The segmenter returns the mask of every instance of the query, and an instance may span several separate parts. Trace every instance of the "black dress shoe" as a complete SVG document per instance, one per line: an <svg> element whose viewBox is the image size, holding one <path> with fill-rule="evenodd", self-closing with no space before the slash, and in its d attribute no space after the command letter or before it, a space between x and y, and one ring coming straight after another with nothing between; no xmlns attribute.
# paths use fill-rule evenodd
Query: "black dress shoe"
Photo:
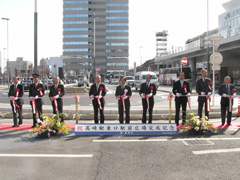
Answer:
<svg viewBox="0 0 240 180"><path fill-rule="evenodd" d="M232 123L228 123L226 124L230 126L231 124Z"/></svg>
<svg viewBox="0 0 240 180"><path fill-rule="evenodd" d="M13 125L12 127L17 127L17 125Z"/></svg>
<svg viewBox="0 0 240 180"><path fill-rule="evenodd" d="M224 126L224 123L222 123L222 126Z"/></svg>
<svg viewBox="0 0 240 180"><path fill-rule="evenodd" d="M36 126L34 125L31 127L34 128Z"/></svg>

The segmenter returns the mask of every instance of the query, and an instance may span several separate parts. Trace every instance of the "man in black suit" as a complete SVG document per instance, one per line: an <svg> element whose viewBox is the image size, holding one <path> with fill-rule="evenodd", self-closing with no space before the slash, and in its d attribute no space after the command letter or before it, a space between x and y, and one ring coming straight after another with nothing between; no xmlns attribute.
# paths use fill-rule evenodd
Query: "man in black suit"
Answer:
<svg viewBox="0 0 240 180"><path fill-rule="evenodd" d="M105 105L104 97L106 94L106 90L105 85L101 83L101 76L99 75L98 74L95 78L95 82L91 87L89 92L89 96L92 101L92 102L94 109L94 120L97 125L99 123L98 118L98 109L100 109L100 123L103 124L104 122L104 103Z"/></svg>
<svg viewBox="0 0 240 180"><path fill-rule="evenodd" d="M59 80L60 81L59 77L54 77L54 84L50 86L49 91L50 89L49 95L51 102L52 100L53 114L57 114L57 112L62 113L63 111L63 102L62 98L65 94L64 86L61 84L59 84ZM61 117L61 122L64 122L63 116L61 114L60 119Z"/></svg>
<svg viewBox="0 0 240 180"><path fill-rule="evenodd" d="M33 82L30 86L29 92L30 102L31 107L32 105L33 117L33 125L32 127L34 128L37 122L37 115L36 115L38 112L38 117L42 120L43 120L41 116L42 114L42 109L43 101L41 97L43 97L45 92L44 87L39 81L40 79L40 75L36 73L34 73L33 76Z"/></svg>
<svg viewBox="0 0 240 180"><path fill-rule="evenodd" d="M206 115L209 121L209 114L207 102L209 99L209 106L210 104L210 97L212 92L211 81L208 77L207 79L207 70L203 69L201 71L201 78L197 80L196 85L196 92L197 92L199 96L198 97L198 115L201 119L202 117L202 111L204 103L205 103L205 117Z"/></svg>
<svg viewBox="0 0 240 180"><path fill-rule="evenodd" d="M141 87L139 93L142 98L143 114L142 119L142 123L146 123L146 116L147 108L149 111L149 119L148 123L152 123L152 113L154 105L154 97L153 97L156 93L156 88L155 84L151 83L152 76L149 73L146 77L146 82L141 84Z"/></svg>
<svg viewBox="0 0 240 180"><path fill-rule="evenodd" d="M176 112L175 117L175 122L178 127L179 123L179 118L180 106L182 106L182 124L185 124L186 120L186 110L187 102L188 100L187 95L190 95L190 87L188 82L184 80L185 76L184 72L181 72L179 75L179 80L174 83L172 91L175 96L175 108Z"/></svg>
<svg viewBox="0 0 240 180"><path fill-rule="evenodd" d="M222 96L221 99L221 111L222 125L226 124L225 123L226 111L227 109L227 124L230 125L231 125L232 111L233 101L233 97L236 96L236 92L235 87L233 84L230 84L231 80L232 79L228 76L227 75L224 79L224 82L226 83L221 84L219 90L219 95ZM229 107L230 106L232 107Z"/></svg>
<svg viewBox="0 0 240 180"><path fill-rule="evenodd" d="M126 118L126 123L130 123L130 114L129 116L130 108L130 97L132 94L131 87L128 85L126 85L126 77L121 77L120 80L120 85L116 87L115 95L118 100L119 119L119 121L122 125L124 123L123 118L124 112L125 110ZM124 104L123 102L124 100Z"/></svg>
<svg viewBox="0 0 240 180"><path fill-rule="evenodd" d="M13 121L14 125L11 127L20 127L22 123L22 107L24 103L22 97L24 94L24 89L22 85L20 84L19 83L19 77L15 76L13 79L14 84L11 85L9 89L8 96L10 100L11 108L12 106L13 116ZM19 115L19 122L17 125L17 112Z"/></svg>

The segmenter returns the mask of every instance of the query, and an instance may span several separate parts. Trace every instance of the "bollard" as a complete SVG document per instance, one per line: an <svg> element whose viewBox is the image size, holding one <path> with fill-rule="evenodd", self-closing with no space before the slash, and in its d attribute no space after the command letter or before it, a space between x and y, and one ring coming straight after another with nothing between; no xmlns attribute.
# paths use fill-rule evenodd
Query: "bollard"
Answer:
<svg viewBox="0 0 240 180"><path fill-rule="evenodd" d="M171 123L171 106L172 94L170 92L169 99L169 123Z"/></svg>
<svg viewBox="0 0 240 180"><path fill-rule="evenodd" d="M76 109L76 123L78 123L78 101L77 94L75 95L76 99L75 97Z"/></svg>
<svg viewBox="0 0 240 180"><path fill-rule="evenodd" d="M240 95L238 98L238 117L240 117Z"/></svg>

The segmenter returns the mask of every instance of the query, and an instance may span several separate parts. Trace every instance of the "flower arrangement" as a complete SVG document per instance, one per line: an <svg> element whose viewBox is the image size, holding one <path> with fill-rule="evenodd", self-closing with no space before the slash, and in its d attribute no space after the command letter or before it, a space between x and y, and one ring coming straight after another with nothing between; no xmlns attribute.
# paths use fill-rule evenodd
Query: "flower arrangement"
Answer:
<svg viewBox="0 0 240 180"><path fill-rule="evenodd" d="M218 131L216 127L212 124L207 122L207 117L198 118L200 117L198 116L194 116L194 114L192 113L190 113L189 118L189 120L187 120L186 124L181 127L181 130L184 132L188 132L188 134L193 135L199 135L208 134L217 133Z"/></svg>
<svg viewBox="0 0 240 180"><path fill-rule="evenodd" d="M40 121L38 118L37 123L38 123L34 129L28 132L28 134L35 134L36 137L41 138L45 138L50 137L56 135L60 132L61 133L69 134L68 132L68 128L69 127L65 126L65 122L59 122L61 121L60 117L63 115L67 116L63 113L57 113L57 114L50 117L46 114L41 117L43 117L43 121Z"/></svg>

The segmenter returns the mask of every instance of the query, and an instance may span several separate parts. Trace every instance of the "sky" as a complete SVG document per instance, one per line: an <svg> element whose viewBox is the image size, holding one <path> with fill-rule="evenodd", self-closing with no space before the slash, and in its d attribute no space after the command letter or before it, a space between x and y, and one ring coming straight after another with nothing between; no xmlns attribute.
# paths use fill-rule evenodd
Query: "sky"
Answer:
<svg viewBox="0 0 240 180"><path fill-rule="evenodd" d="M135 61L139 65L147 60L154 58L156 53L156 46L155 33L159 31L166 30L168 31L168 47L175 46L173 47L184 46L187 39L200 35L207 30L207 0L129 0L129 65L131 69ZM0 0L0 18L4 17L9 18L9 57L10 61L15 61L17 57L23 57L25 60L33 62L34 52L33 46L34 44L34 6L35 0ZM42 58L53 57L62 55L62 14L63 0L38 0L38 61ZM230 1L228 0L209 0L209 30L214 29L218 27L218 15L224 13L223 3ZM2 63L3 63L4 56L6 60L7 35L7 22L4 20L0 20L0 51L2 55Z"/></svg>

